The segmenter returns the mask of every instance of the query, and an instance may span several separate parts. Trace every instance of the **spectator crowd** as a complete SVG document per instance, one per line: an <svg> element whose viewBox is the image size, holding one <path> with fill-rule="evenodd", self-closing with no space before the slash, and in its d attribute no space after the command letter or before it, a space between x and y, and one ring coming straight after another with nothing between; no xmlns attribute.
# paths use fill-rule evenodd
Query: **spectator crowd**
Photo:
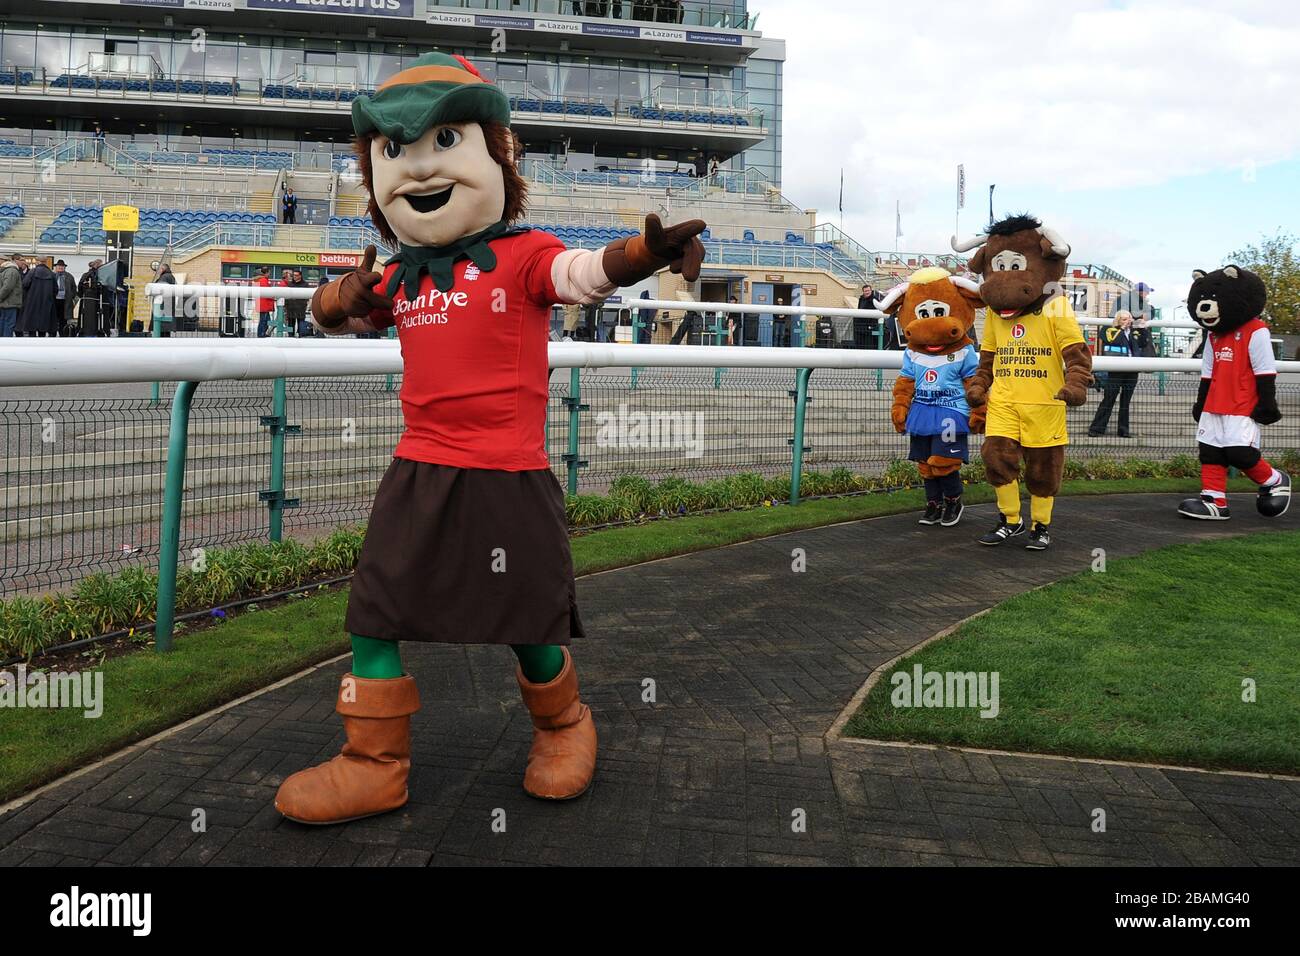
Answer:
<svg viewBox="0 0 1300 956"><path fill-rule="evenodd" d="M56 337L109 335L114 329L125 330L128 295L125 285L102 282L98 273L103 260L92 260L79 280L69 272L63 259L56 260L51 267L43 259L14 255L0 257L0 337Z"/></svg>

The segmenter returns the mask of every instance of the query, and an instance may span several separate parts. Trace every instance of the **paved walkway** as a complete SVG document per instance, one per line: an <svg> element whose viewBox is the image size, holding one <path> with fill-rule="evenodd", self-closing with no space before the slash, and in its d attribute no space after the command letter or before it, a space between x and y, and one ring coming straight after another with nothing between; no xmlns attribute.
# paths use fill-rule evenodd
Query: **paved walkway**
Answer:
<svg viewBox="0 0 1300 956"><path fill-rule="evenodd" d="M558 806L531 801L519 788L530 728L513 683L511 656L504 648L407 647L405 660L419 681L425 709L416 717L411 802L399 812L335 828L310 828L283 821L271 806L276 787L290 773L336 752L341 738L331 702L346 659L219 714L57 787L0 820L0 864L586 864L1275 864L1300 862L1300 781L827 740L827 730L873 669L929 635L1016 593L1088 567L1097 546L1114 558L1150 546L1264 530L1246 497L1229 525L1204 525L1177 519L1170 497L1125 496L1059 502L1054 550L1046 554L966 546L965 599L932 603L917 596L940 565L932 541L970 541L992 518L992 506L973 507L958 530L921 529L906 515L802 532L584 578L578 588L590 639L577 651L584 692L596 713L602 748L595 786L583 799ZM806 549L808 573L791 573L792 548ZM1092 809L1107 809L1107 833L1091 832ZM190 829L195 807L206 810L207 833ZM644 680L656 681L657 702L642 702ZM807 832L791 832L794 811L806 812ZM505 833L492 827L504 811Z"/></svg>

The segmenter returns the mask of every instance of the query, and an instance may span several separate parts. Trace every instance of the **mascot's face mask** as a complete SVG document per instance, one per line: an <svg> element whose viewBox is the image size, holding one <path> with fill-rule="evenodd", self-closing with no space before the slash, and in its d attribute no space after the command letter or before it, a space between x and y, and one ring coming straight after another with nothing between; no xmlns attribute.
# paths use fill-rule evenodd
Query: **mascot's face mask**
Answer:
<svg viewBox="0 0 1300 956"><path fill-rule="evenodd" d="M400 242L412 246L442 246L486 229L501 219L505 206L505 187L503 171L489 153L483 127L475 122L444 124L429 128L414 142L403 144L379 134L370 143L374 201Z"/></svg>
<svg viewBox="0 0 1300 956"><path fill-rule="evenodd" d="M1055 233L1030 216L1015 216L993 224L986 239L981 237L961 243L953 238L953 250L961 252L980 246L968 265L970 271L983 277L979 292L989 309L1006 319L1033 309L1061 290L1060 281L1064 274L1070 246Z"/></svg>
<svg viewBox="0 0 1300 956"><path fill-rule="evenodd" d="M1267 303L1266 287L1259 276L1234 264L1209 273L1196 269L1193 274L1194 281L1187 298L1188 311L1197 323L1212 333L1223 334L1233 331L1262 313Z"/></svg>
<svg viewBox="0 0 1300 956"><path fill-rule="evenodd" d="M978 287L968 280L952 276L940 268L932 267L920 270L909 278L908 282L890 291L880 305L881 310L896 317L907 345L914 351L926 354L939 355L955 351L969 343L968 333L975 323L976 309L983 305Z"/></svg>

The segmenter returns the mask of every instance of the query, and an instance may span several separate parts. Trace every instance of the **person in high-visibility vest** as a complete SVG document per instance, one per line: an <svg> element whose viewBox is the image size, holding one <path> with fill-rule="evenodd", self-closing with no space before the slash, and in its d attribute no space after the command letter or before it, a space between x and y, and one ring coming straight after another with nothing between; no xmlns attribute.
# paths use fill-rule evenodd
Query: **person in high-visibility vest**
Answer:
<svg viewBox="0 0 1300 956"><path fill-rule="evenodd" d="M1119 398L1118 437L1130 438L1130 404L1138 379L1138 372L1110 371L1106 375L1103 398L1088 430L1089 437L1100 437L1105 435L1116 398ZM1115 358L1129 358L1137 354L1132 334L1133 314L1126 310L1121 310L1116 314L1111 326L1103 329L1098 341L1098 355Z"/></svg>

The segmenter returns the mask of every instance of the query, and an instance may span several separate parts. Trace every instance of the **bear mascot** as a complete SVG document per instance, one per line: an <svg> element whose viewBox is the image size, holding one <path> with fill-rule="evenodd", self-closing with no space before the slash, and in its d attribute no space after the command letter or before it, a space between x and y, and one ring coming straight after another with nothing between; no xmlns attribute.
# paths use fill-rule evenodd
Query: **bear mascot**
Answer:
<svg viewBox="0 0 1300 956"><path fill-rule="evenodd" d="M667 227L649 215L643 232L595 250L567 249L552 235L516 225L525 212L526 184L515 169L522 146L510 129L509 99L463 58L434 52L419 57L352 107L356 153L375 229L398 252L376 273L374 246L366 248L360 268L318 289L312 301L313 320L327 335L397 328L405 368L400 395L405 429L378 489L352 585L345 622L352 639L353 669L341 681L336 704L347 739L338 757L284 780L275 807L290 820L329 825L389 811L406 804L411 753L410 720L419 705L415 679L403 671L399 641L510 645L517 659L516 679L534 729L522 786L531 797L570 800L586 791L595 771L597 736L591 713L582 701L569 643L584 633L576 603L563 496L544 453L550 312L553 303L593 303L666 267L694 282L703 259L702 220Z"/></svg>
<svg viewBox="0 0 1300 956"><path fill-rule="evenodd" d="M952 238L953 251L964 252L979 247L969 264L970 272L983 276L979 292L987 308L978 370L966 392L970 401L987 403L982 459L996 494L1000 514L998 525L978 540L985 545L1000 545L1023 534L1029 551L1049 548L1053 504L1063 476L1065 447L1068 443L1065 407L1083 405L1091 379L1092 357L1060 283L1071 246L1032 215L1021 214L991 224L984 235L962 242ZM1031 529L1021 519L1019 477L1022 459L1031 500Z"/></svg>
<svg viewBox="0 0 1300 956"><path fill-rule="evenodd" d="M891 290L878 307L895 319L906 344L901 372L895 380L891 418L896 431L909 434L909 460L916 462L924 482L927 504L920 525L951 527L959 522L963 512L961 467L968 459L968 437L971 430L972 403L966 394L980 364L970 334L975 323L976 309L983 305L977 284L936 267L926 267L913 274L907 281ZM976 425L984 413L980 407Z"/></svg>
<svg viewBox="0 0 1300 956"><path fill-rule="evenodd" d="M1195 269L1187 301L1188 312L1205 331L1201 377L1193 415L1196 420L1202 481L1201 496L1182 501L1177 511L1185 517L1204 520L1226 520L1230 516L1226 495L1228 467L1236 467L1259 486L1256 504L1260 515L1277 518L1286 512L1290 500L1291 478L1261 458L1261 426L1275 423L1282 418L1276 399L1277 368L1268 326L1259 318L1267 303L1266 287L1258 275L1232 264L1210 273Z"/></svg>

